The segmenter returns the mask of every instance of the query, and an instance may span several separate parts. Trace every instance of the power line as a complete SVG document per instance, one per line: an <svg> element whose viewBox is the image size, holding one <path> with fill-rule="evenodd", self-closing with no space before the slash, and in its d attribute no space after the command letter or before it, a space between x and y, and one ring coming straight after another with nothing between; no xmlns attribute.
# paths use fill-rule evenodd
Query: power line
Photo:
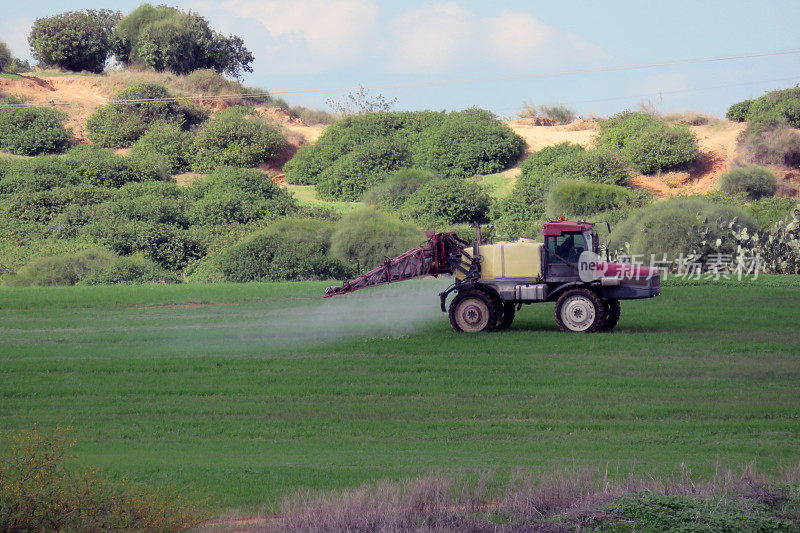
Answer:
<svg viewBox="0 0 800 533"><path fill-rule="evenodd" d="M637 99L684 93L689 93L743 86L782 82L787 81L800 81L800 75L796 76L763 80L753 80L745 82L696 88L691 88L677 89L669 91L661 91L652 93L633 95L576 100L571 102L559 102L559 104L569 106L579 104L622 100ZM512 110L512 108L504 108L499 111L503 112Z"/></svg>
<svg viewBox="0 0 800 533"><path fill-rule="evenodd" d="M800 54L800 47L787 49L759 52L748 54L672 60L663 62L628 65L622 65L592 68L503 76L449 79L381 84L365 86L276 91L255 93L218 95L184 96L130 99L109 101L116 105L132 105L141 103L186 101L195 100L212 100L262 98L274 95L291 95L340 92L364 89L371 90L380 89L422 87L480 83L556 77L598 73L643 70L672 66L731 61L777 56ZM49 106L60 107L86 104L75 102L49 102ZM28 103L4 104L8 107L31 107Z"/></svg>

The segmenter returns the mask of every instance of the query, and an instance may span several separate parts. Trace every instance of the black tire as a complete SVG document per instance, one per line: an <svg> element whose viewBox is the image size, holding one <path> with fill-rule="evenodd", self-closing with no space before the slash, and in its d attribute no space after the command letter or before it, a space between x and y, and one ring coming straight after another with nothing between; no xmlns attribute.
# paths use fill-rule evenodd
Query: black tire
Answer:
<svg viewBox="0 0 800 533"><path fill-rule="evenodd" d="M619 320L621 313L621 306L619 300L614 299L610 299L605 301L607 305L607 318L605 323L601 331L608 332L612 331L617 324Z"/></svg>
<svg viewBox="0 0 800 533"><path fill-rule="evenodd" d="M504 330L509 328L513 322L515 315L515 304L511 302L503 302L500 307L501 313L498 319L494 329L497 330Z"/></svg>
<svg viewBox="0 0 800 533"><path fill-rule="evenodd" d="M607 320L609 309L604 300L593 291L583 288L575 288L565 292L558 298L555 308L556 320L561 331L578 332L592 332L601 331Z"/></svg>
<svg viewBox="0 0 800 533"><path fill-rule="evenodd" d="M498 310L494 299L485 292L478 290L468 290L457 294L451 303L449 311L449 317L451 325L455 331L471 333L481 331L487 332L493 330L498 320Z"/></svg>

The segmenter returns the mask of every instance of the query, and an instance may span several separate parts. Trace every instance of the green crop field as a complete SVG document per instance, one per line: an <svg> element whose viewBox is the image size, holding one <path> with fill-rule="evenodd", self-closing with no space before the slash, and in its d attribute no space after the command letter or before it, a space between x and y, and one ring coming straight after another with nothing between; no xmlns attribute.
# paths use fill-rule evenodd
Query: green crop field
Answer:
<svg viewBox="0 0 800 533"><path fill-rule="evenodd" d="M190 486L216 511L272 506L284 494L298 488L333 489L385 478L397 479L439 471L507 471L520 467L548 473L557 468L585 466L617 475L676 472L682 463L699 476L712 474L717 465L737 467L753 461L767 473L800 460L800 314L797 278L772 276L754 281L665 285L662 296L648 301L624 302L619 328L612 334L575 335L557 332L551 303L523 308L509 332L475 335L455 334L438 308L440 281L410 282L323 301L324 283L32 288L0 289L0 431L14 432L38 422L43 429L72 424L77 441L74 464L99 466L110 476L157 484L165 481Z"/></svg>

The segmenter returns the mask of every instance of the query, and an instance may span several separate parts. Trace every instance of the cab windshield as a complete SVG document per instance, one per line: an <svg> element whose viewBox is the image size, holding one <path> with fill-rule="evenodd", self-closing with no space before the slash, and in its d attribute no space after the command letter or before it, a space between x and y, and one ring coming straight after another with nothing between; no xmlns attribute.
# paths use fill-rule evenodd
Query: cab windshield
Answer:
<svg viewBox="0 0 800 533"><path fill-rule="evenodd" d="M588 243L583 233L576 233L564 233L550 238L547 243L549 251L570 263L577 263L581 254L591 246L591 237Z"/></svg>

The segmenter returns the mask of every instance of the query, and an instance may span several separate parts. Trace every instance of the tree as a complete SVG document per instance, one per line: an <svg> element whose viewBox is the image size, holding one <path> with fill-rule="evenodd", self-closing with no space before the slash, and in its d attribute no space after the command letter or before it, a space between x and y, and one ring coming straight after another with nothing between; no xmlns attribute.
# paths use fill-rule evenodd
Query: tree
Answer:
<svg viewBox="0 0 800 533"><path fill-rule="evenodd" d="M144 4L120 21L113 35L113 53L117 59L127 64L137 64L149 67L157 71L170 71L180 74L187 74L197 69L208 68L238 78L243 71L252 72L251 64L254 58L244 45L244 41L236 35L226 37L211 29L206 19L195 13L187 13L165 6L154 7L149 4Z"/></svg>
<svg viewBox="0 0 800 533"><path fill-rule="evenodd" d="M103 9L65 12L52 17L40 18L34 22L28 39L35 58L45 65L57 67L72 71L81 71L102 72L111 49L111 33L120 16L119 12Z"/></svg>
<svg viewBox="0 0 800 533"><path fill-rule="evenodd" d="M8 66L11 62L13 57L5 42L0 41L0 72L5 71Z"/></svg>

